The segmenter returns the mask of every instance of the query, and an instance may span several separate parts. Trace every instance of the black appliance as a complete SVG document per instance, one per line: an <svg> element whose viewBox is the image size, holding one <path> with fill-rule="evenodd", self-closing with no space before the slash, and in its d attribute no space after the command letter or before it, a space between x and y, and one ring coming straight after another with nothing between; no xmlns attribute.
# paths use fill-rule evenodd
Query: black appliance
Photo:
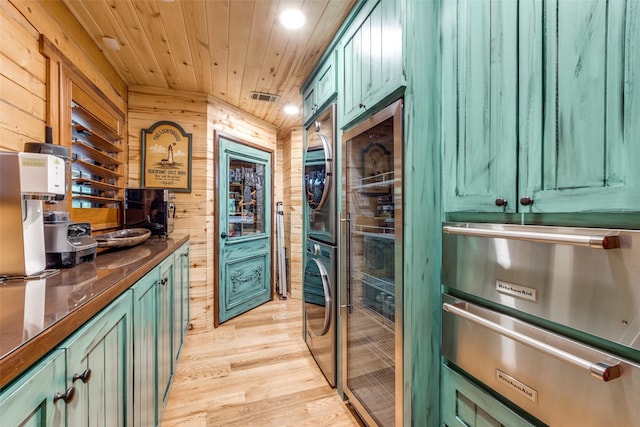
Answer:
<svg viewBox="0 0 640 427"><path fill-rule="evenodd" d="M125 191L125 223L127 228L145 228L150 230L153 235L166 236L173 231L175 214L175 194L165 189L127 188Z"/></svg>

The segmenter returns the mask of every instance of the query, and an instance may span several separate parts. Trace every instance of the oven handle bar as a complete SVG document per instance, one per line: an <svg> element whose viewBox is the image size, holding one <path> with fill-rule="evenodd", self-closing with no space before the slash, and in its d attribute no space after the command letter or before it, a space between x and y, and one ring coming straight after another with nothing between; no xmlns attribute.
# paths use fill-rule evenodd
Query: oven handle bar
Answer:
<svg viewBox="0 0 640 427"><path fill-rule="evenodd" d="M461 302L456 304L443 303L442 308L448 312L475 323L501 335L511 339L559 360L586 371L595 377L603 381L610 381L621 376L620 364L618 361L612 362L592 362L540 341L519 332L511 330L501 325L484 318L465 309L466 303ZM612 360L616 358L609 356Z"/></svg>
<svg viewBox="0 0 640 427"><path fill-rule="evenodd" d="M532 231L497 230L480 228L452 226L443 226L443 232L446 234L451 234L476 237L501 238L516 240L522 240L545 243L560 244L600 249L612 249L620 247L619 235L578 235L558 233L551 233Z"/></svg>

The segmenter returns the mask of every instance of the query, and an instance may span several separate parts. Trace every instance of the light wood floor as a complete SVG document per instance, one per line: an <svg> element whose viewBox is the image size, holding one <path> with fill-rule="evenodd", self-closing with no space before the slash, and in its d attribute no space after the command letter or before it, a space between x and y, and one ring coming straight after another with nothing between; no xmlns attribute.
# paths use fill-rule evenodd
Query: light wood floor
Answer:
<svg viewBox="0 0 640 427"><path fill-rule="evenodd" d="M285 301L273 301L229 321L213 331L188 335L183 350L162 422L162 427L177 426L260 426L360 426L333 388L329 386L315 362L302 338L301 300L290 299Z"/></svg>

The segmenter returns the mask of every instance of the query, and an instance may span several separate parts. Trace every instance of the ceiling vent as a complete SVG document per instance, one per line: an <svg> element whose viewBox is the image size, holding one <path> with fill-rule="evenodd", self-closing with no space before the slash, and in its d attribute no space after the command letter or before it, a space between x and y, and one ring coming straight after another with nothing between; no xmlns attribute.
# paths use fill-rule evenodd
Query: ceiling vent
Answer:
<svg viewBox="0 0 640 427"><path fill-rule="evenodd" d="M279 99L279 97L280 96L267 93L257 92L251 92L251 99L261 101L269 102L273 103L277 103Z"/></svg>

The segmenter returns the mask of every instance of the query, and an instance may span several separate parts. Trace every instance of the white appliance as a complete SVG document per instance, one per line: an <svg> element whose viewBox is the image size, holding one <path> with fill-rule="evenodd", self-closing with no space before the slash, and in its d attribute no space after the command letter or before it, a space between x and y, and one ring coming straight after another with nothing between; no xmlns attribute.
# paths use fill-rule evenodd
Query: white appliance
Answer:
<svg viewBox="0 0 640 427"><path fill-rule="evenodd" d="M0 274L7 276L29 276L36 275L44 271L46 267L45 245L42 201L59 200L65 196L66 165L64 159L48 154L17 152L0 152L0 218Z"/></svg>

